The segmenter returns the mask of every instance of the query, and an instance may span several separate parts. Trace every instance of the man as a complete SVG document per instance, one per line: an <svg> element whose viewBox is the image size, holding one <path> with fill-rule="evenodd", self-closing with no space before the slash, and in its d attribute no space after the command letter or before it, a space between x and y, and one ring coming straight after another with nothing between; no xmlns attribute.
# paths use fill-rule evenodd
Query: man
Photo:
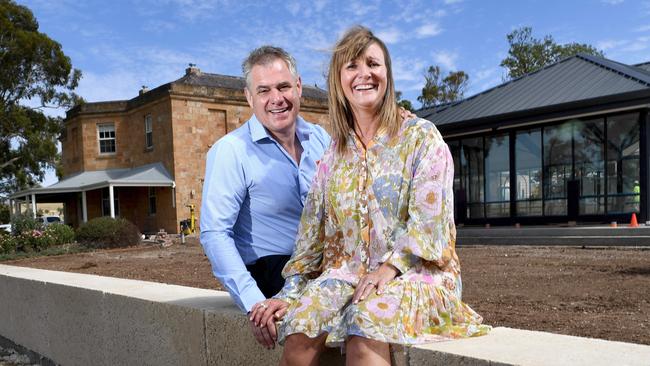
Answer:
<svg viewBox="0 0 650 366"><path fill-rule="evenodd" d="M320 127L306 122L298 115L302 86L293 57L280 48L264 46L252 51L242 65L246 86L244 92L254 115L241 127L219 140L208 152L201 213L201 243L212 265L213 273L228 291L239 308L249 313L256 306L266 306L261 302L279 292L285 282L280 273L292 252L304 201L316 169L316 164L330 142L330 136ZM271 348L275 343L275 327L258 327L251 323L255 338L264 346Z"/></svg>

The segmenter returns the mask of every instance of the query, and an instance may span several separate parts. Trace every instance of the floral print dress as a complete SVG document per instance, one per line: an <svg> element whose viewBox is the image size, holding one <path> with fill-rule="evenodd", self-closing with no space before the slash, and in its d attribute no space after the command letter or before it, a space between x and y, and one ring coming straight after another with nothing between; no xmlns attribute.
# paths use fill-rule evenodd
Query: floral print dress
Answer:
<svg viewBox="0 0 650 366"><path fill-rule="evenodd" d="M289 335L301 332L312 338L327 332L326 346L341 346L348 336L355 335L395 344L413 344L486 334L491 327L481 324L483 318L461 301L461 281L459 261L455 251L455 227L453 219L453 163L449 150L435 126L427 120L415 119L403 123L397 136L391 138L380 130L366 150L353 132L349 135L344 157L336 153L336 141L332 144L321 160L303 211L297 237L295 252L282 272L286 280L283 290L275 297L291 303L278 328L280 343ZM384 261L392 264L402 273L387 284L380 296L374 291L364 300L352 305L351 299L359 279L367 273L376 270Z"/></svg>

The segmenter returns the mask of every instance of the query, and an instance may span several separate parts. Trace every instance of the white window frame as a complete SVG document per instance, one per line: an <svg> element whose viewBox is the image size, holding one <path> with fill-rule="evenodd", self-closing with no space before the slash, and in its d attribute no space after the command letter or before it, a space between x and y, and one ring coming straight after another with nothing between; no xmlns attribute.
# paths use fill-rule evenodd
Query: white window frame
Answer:
<svg viewBox="0 0 650 366"><path fill-rule="evenodd" d="M153 120L151 114L147 114L144 119L145 139L145 146L148 150L149 149L153 148Z"/></svg>
<svg viewBox="0 0 650 366"><path fill-rule="evenodd" d="M111 155L116 153L116 132L114 123L102 123L97 125L97 132L98 148L99 154L104 155ZM104 141L108 142L112 141L113 151L102 151L102 142ZM109 135L112 131L112 136ZM108 136L104 135L108 133Z"/></svg>

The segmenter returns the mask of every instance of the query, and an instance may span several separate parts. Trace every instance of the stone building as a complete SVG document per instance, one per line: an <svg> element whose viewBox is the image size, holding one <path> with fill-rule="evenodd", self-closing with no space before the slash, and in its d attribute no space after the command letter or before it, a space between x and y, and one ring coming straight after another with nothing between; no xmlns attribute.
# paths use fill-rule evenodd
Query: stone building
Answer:
<svg viewBox="0 0 650 366"><path fill-rule="evenodd" d="M31 189L13 194L11 198L14 209L26 203L35 212L39 203L50 202L63 202L65 206L65 222L74 226L98 216L121 216L136 224L143 233L150 233L163 229L170 233L179 233L179 222L190 217L189 205L194 205L199 219L202 186L205 169L205 156L212 144L227 133L241 126L252 114L243 91L246 82L243 78L202 72L191 64L182 78L150 90L143 88L135 98L128 100L86 103L68 111L61 140L64 179L49 187ZM327 93L316 87L303 85L303 97L301 103L301 116L312 123L327 124Z"/></svg>

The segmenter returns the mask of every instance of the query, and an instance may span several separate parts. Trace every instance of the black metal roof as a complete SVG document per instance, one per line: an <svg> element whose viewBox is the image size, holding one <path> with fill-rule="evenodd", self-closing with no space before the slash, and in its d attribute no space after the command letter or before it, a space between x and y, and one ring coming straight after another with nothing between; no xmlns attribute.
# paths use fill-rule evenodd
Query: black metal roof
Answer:
<svg viewBox="0 0 650 366"><path fill-rule="evenodd" d="M632 92L650 90L650 71L638 66L630 66L600 57L582 54L578 54L543 68L537 71L512 80L463 100L446 106L420 110L415 113L419 116L429 120L438 125L448 125L462 122L489 118L564 104L595 99Z"/></svg>
<svg viewBox="0 0 650 366"><path fill-rule="evenodd" d="M238 90L242 90L245 86L245 79L241 77L201 72L196 73L189 73L172 83L178 83L201 86ZM314 86L303 84L302 96L307 98L323 100L327 100L327 92L324 90Z"/></svg>

